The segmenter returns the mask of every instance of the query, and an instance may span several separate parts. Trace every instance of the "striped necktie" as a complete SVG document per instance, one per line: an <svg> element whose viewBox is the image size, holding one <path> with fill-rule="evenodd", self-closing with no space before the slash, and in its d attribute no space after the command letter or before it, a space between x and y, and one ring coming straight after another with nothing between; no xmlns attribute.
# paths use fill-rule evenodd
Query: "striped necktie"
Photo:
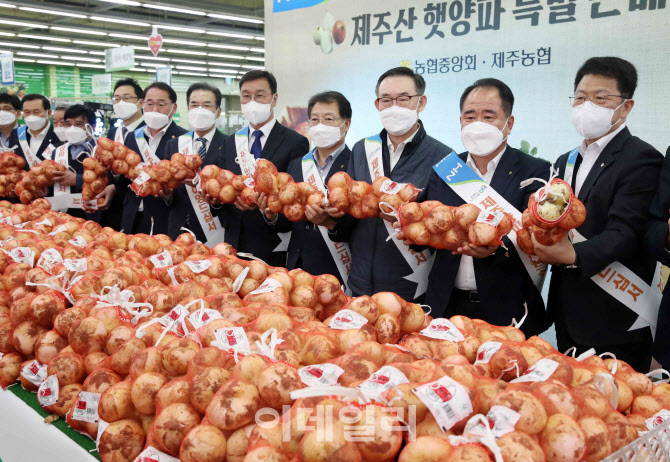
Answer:
<svg viewBox="0 0 670 462"><path fill-rule="evenodd" d="M200 143L198 154L204 162L206 156L207 150L207 142L206 138L202 137L201 137L196 140Z"/></svg>

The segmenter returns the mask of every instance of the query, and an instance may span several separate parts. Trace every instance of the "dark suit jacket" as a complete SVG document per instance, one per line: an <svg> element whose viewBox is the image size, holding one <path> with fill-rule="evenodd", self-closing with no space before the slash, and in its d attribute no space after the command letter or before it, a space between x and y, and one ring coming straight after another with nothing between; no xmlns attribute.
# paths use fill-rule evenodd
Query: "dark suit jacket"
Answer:
<svg viewBox="0 0 670 462"><path fill-rule="evenodd" d="M129 190L124 199L121 227L126 233L149 233L151 228L151 218L154 218L153 234L167 234L168 230L168 223L169 207L166 201L157 197L147 197L141 198ZM167 154L166 147L169 140L175 139L188 131L171 121L170 125L160 141L156 150L156 155L160 161L167 158L173 153ZM134 134L130 134L126 137L125 146L138 153L140 153ZM142 222L135 223L140 203L143 199L144 203L144 218Z"/></svg>
<svg viewBox="0 0 670 462"><path fill-rule="evenodd" d="M655 193L663 156L649 144L632 135L625 127L606 146L586 178L578 196L586 207L586 220L578 231L589 240L573 245L581 268L577 269L553 267L548 304L548 311L556 323L562 327L576 343L596 347L651 342L650 328L627 331L637 319L636 314L596 285L590 278L617 260L648 283L652 281L655 262L643 251L642 240L647 222L649 206ZM568 153L559 158L556 165L562 178L565 171ZM573 187L577 173L576 169L573 178Z"/></svg>
<svg viewBox="0 0 670 462"><path fill-rule="evenodd" d="M50 144L55 148L56 148L63 144L55 133L53 124L50 124L48 131L36 155L36 156L40 161L44 160L43 153ZM17 149L13 152L18 155L25 158L25 155L19 143L17 128L11 132L9 141L10 147L17 146ZM31 135L30 130L26 129L27 140L30 144Z"/></svg>
<svg viewBox="0 0 670 462"><path fill-rule="evenodd" d="M661 172L657 192L651 204L650 211L650 219L646 229L645 244L652 257L666 266L670 266L670 252L665 249L669 231L668 222L670 215L670 148L668 148ZM670 367L670 294L665 290L663 296L659 311L653 354L654 358L666 368Z"/></svg>
<svg viewBox="0 0 670 462"><path fill-rule="evenodd" d="M130 180L121 174L116 179L112 174L110 183L116 186L114 197L108 209L102 212L101 221L101 226L108 226L118 231L121 229L121 224L123 207L125 196L130 187ZM118 127L111 127L107 134L107 138L114 140L116 133ZM142 121L137 128L144 127L146 122ZM126 136L132 136L131 132Z"/></svg>
<svg viewBox="0 0 670 462"><path fill-rule="evenodd" d="M84 171L83 162L87 157L89 157L94 148L94 140L90 140L86 143L90 146L84 151L82 151L76 159L72 159L71 151L73 146L69 147L68 157L69 165L77 175L76 184L75 186L71 186L70 193L81 193L83 184L83 175ZM72 208L67 210L68 214L73 216L90 220L100 223L101 219L102 211L98 211L90 213L86 212L81 208ZM54 194L50 188L50 195Z"/></svg>
<svg viewBox="0 0 670 462"><path fill-rule="evenodd" d="M528 337L546 330L547 324L544 303L539 291L535 287L513 244L506 236L503 240L507 251L502 246L493 254L486 258L473 260L477 290L480 300L481 319L495 325L510 325L513 318L519 321L524 315L524 302L528 305L529 314L521 328ZM536 182L522 189L518 185L527 178L541 178L548 179L550 171L550 162L530 156L508 145L496 168L490 184L505 199L521 213L526 209L530 195L544 184ZM430 274L425 303L431 306L433 317L449 317L460 314L448 306L461 260L461 255L454 255L448 250L437 250L435 260ZM465 203L443 180L433 169L424 197L427 200L436 200L448 206L459 206ZM467 153L463 153L458 156L465 162L467 158Z"/></svg>
<svg viewBox="0 0 670 462"><path fill-rule="evenodd" d="M174 192L170 212L168 226L168 234L172 239L176 239L178 235L184 232L179 228L184 227L189 228L197 237L203 243L207 241L205 234L202 229L194 210L185 186L182 183ZM223 148L225 139L225 135L215 128L215 132L209 146L202 166L213 165L223 168L223 161L224 157ZM179 152L178 142L178 138L170 140L167 145L167 152L172 153ZM221 208L216 209L210 206L210 210L215 217L214 219L219 220L216 216ZM189 223L186 222L187 214L189 217Z"/></svg>
<svg viewBox="0 0 670 462"><path fill-rule="evenodd" d="M246 212L239 211L234 205L224 205L221 218L226 230L225 235L225 241L235 247L237 251L251 253L272 266L285 266L286 260L286 252L273 252L281 242L276 232L268 227L261 212L257 209ZM290 129L276 122L268 137L262 152L261 157L272 162L280 172L286 172L290 161L296 158L300 158L309 151L309 142L305 137ZM224 152L224 168L236 174L241 174L240 166L235 162L237 154L234 135L226 137Z"/></svg>
<svg viewBox="0 0 670 462"><path fill-rule="evenodd" d="M291 238L288 249L287 264L288 269L300 268L314 275L329 274L335 275L342 283L342 279L331 253L319 229L309 221L291 222L283 215L279 213L275 229L279 232L286 232L291 231ZM335 172L346 171L351 155L351 150L345 146L344 150L340 153L331 166L326 178L325 184ZM302 169L302 159L294 159L289 166L288 172L296 182L304 181Z"/></svg>

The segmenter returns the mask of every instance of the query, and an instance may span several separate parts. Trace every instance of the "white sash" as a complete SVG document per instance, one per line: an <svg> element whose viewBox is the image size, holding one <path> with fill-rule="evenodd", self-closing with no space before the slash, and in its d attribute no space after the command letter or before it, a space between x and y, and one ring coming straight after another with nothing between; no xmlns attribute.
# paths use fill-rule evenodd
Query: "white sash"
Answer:
<svg viewBox="0 0 670 462"><path fill-rule="evenodd" d="M317 226L327 247L337 267L346 288L351 266L351 255L348 244L343 242L337 243L333 242L329 237L327 228L323 226ZM327 197L328 193L323 180L318 172L316 164L313 155L316 148L302 158L302 171L304 181L314 186Z"/></svg>
<svg viewBox="0 0 670 462"><path fill-rule="evenodd" d="M54 185L54 196L46 198L48 199L53 210L65 211L69 208L82 208L82 203L81 194L71 194L71 186L62 186L57 181ZM66 143L56 148L54 156L54 161L66 167L66 170L69 169L69 151L70 143Z"/></svg>
<svg viewBox="0 0 670 462"><path fill-rule="evenodd" d="M606 292L639 316L628 331L650 327L653 338L655 336L659 309L663 290L661 264L657 261L651 286L632 271L616 260L591 278L593 282ZM576 160L579 153L576 147L568 156L563 180L571 184ZM588 240L575 229L568 232L572 242L577 243Z"/></svg>
<svg viewBox="0 0 670 462"><path fill-rule="evenodd" d="M24 125L17 128L17 132L19 143L23 152L29 168L31 168L36 165L40 162L36 157L36 153L32 153L29 143L27 139L27 126Z"/></svg>
<svg viewBox="0 0 670 462"><path fill-rule="evenodd" d="M429 273L434 261L434 256L427 249L421 252L416 252L412 250L400 240L393 238L391 240L396 246L413 272L403 278L407 280L416 283L417 287L414 298L417 298L426 292ZM364 142L367 162L372 181L384 175L383 174L382 140L379 134L372 137L366 138ZM389 236L393 236L396 232L391 223L382 219Z"/></svg>
<svg viewBox="0 0 670 462"><path fill-rule="evenodd" d="M143 161L152 164L156 164L160 161L154 152L150 149L144 134L145 126L139 128L134 131L134 135Z"/></svg>
<svg viewBox="0 0 670 462"><path fill-rule="evenodd" d="M256 160L249 150L249 125L236 132L235 139L237 156L236 161L240 166L242 174L253 177L256 167Z"/></svg>
<svg viewBox="0 0 670 462"><path fill-rule="evenodd" d="M513 228L508 237L515 247L522 262L537 289L541 291L547 271L547 265L538 261L537 256L531 256L520 250L517 243L516 232L521 229L522 214L487 183L454 152L452 152L435 165L433 169L444 182L460 197L467 203L476 204L479 208L492 212L504 212L509 214L514 218Z"/></svg>
<svg viewBox="0 0 670 462"><path fill-rule="evenodd" d="M206 245L211 247L216 244L224 241L225 230L218 219L212 215L210 205L204 200L204 196L199 186L191 186L185 185L193 209L196 215L201 228L206 237ZM178 148L180 153L186 155L191 155L195 152L193 148L193 142L194 132L192 131L183 135L178 138Z"/></svg>

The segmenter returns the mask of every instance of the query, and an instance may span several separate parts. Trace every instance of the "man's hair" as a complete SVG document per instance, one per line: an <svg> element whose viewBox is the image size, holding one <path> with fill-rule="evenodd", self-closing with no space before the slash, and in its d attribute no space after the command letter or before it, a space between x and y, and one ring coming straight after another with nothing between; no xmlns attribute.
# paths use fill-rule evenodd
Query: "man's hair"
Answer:
<svg viewBox="0 0 670 462"><path fill-rule="evenodd" d="M177 95L175 91L172 87L167 84L163 82L153 82L144 89L144 96L152 89L156 88L164 91L168 93L170 101L173 104L177 102Z"/></svg>
<svg viewBox="0 0 670 462"><path fill-rule="evenodd" d="M203 82L198 82L191 85L188 89L186 95L187 100L187 104L190 104L190 97L193 92L197 90L208 91L213 93L215 98L217 109L221 106L222 97L221 93L219 89L207 83Z"/></svg>
<svg viewBox="0 0 670 462"><path fill-rule="evenodd" d="M478 88L496 88L502 101L502 110L508 118L512 113L514 102L514 96L510 88L503 82L497 79L491 78L485 78L476 81L476 82L465 89L460 99L460 111L462 112L465 100L472 91Z"/></svg>
<svg viewBox="0 0 670 462"><path fill-rule="evenodd" d="M244 83L260 79L266 79L270 87L272 94L275 94L277 91L277 83L276 79L273 74L265 70L251 70L243 75L239 82L240 91Z"/></svg>
<svg viewBox="0 0 670 462"><path fill-rule="evenodd" d="M4 93L0 93L0 104L9 104L17 111L21 110L22 105L21 104L21 100L14 94Z"/></svg>
<svg viewBox="0 0 670 462"><path fill-rule="evenodd" d="M618 89L622 96L628 99L632 98L637 85L638 76L635 66L631 63L623 59L616 57L594 57L589 59L581 66L576 75L574 83L574 90L576 90L584 75L595 75L615 79L617 82Z"/></svg>
<svg viewBox="0 0 670 462"><path fill-rule="evenodd" d="M38 94L28 94L23 97L22 102L24 104L29 101L40 100L42 101L43 108L46 110L52 109L49 101L44 95Z"/></svg>
<svg viewBox="0 0 670 462"><path fill-rule="evenodd" d="M60 111L65 111L67 110L69 106L61 105L57 106L53 109L53 112Z"/></svg>
<svg viewBox="0 0 670 462"><path fill-rule="evenodd" d="M383 80L389 77L401 76L406 77L412 78L414 82L416 89L416 93L419 95L423 95L425 91L426 85L424 78L420 75L416 73L411 69L406 67L397 67L389 70L385 72L379 77L375 90L375 94L379 97L379 88Z"/></svg>
<svg viewBox="0 0 670 462"><path fill-rule="evenodd" d="M143 99L144 95L144 91L140 85L135 79L129 78L124 78L126 79L121 79L117 81L115 85L114 90L115 92L119 87L126 86L131 86L134 90L135 94L139 99Z"/></svg>
<svg viewBox="0 0 670 462"><path fill-rule="evenodd" d="M64 120L72 119L76 118L80 116L84 116L88 123L91 127L95 128L95 122L96 118L93 110L81 104L74 104L66 109L64 116Z"/></svg>
<svg viewBox="0 0 670 462"><path fill-rule="evenodd" d="M352 115L352 109L350 103L342 93L335 91L326 91L314 95L309 99L308 106L308 117L311 117L311 113L313 108L316 103L324 103L326 104L337 103L340 116L346 119L351 119Z"/></svg>

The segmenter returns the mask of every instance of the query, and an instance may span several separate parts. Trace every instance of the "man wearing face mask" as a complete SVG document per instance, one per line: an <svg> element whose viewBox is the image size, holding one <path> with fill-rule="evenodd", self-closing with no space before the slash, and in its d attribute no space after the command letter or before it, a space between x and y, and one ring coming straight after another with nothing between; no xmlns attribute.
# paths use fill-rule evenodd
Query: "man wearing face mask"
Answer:
<svg viewBox="0 0 670 462"><path fill-rule="evenodd" d="M113 101L114 115L123 121L120 127L114 126L110 128L106 137L123 144L126 138L137 129L145 125L142 112L143 90L136 80L129 78L117 81L114 88ZM130 182L124 175L112 175L112 181L116 188L115 195L108 209L103 212L101 224L112 228L116 230L120 230L123 207L125 196L130 187Z"/></svg>
<svg viewBox="0 0 670 462"><path fill-rule="evenodd" d="M426 107L425 80L409 68L399 67L385 72L377 82L375 104L384 128L380 133L360 141L354 146L347 171L351 178L371 183L380 176L385 176L397 183L411 183L422 190L426 186L432 166L452 150L428 135L417 115ZM425 293L432 257L428 250L416 253L399 240L387 238L395 232L390 222L381 218L356 219L333 208L328 208L328 214L339 219L329 234L335 242L348 242L351 249L352 262L348 285L354 296L369 295L383 291L393 291L408 301L421 300Z"/></svg>
<svg viewBox="0 0 670 462"><path fill-rule="evenodd" d="M6 93L2 93L0 96L0 147L7 149L11 148L16 145L9 144L14 141L18 146L18 139L12 140L14 132L18 126L17 119L21 118L21 102L17 96Z"/></svg>
<svg viewBox="0 0 670 462"><path fill-rule="evenodd" d="M226 139L224 168L236 174L253 175L255 160L261 158L270 160L280 172L285 172L291 160L301 157L309 151L309 142L304 136L276 122L274 111L278 99L276 79L270 72L258 70L245 73L240 80L240 99L242 112L250 124ZM250 253L273 266L286 266L286 251L289 235L281 237L266 225L263 213L255 206L247 206L238 198L234 206L228 205L223 206L222 220L226 229L225 240L240 252ZM207 198L210 203L217 204L218 201Z"/></svg>
<svg viewBox="0 0 670 462"><path fill-rule="evenodd" d="M67 166L69 170L54 174L55 183L53 189L54 202L59 195L78 194L82 192L84 168L83 163L84 159L91 156L95 149L95 141L92 136L95 119L95 115L91 109L79 104L71 106L65 111L64 118L66 126L65 135L67 142L54 150L53 155L53 160ZM100 211L85 212L80 204L77 208L71 204L67 209L66 214L99 222L100 218ZM99 197L105 197L107 204L111 199L114 192L114 186L109 184Z"/></svg>
<svg viewBox="0 0 670 462"><path fill-rule="evenodd" d="M641 244L648 218L649 207L656 189L663 156L649 144L632 135L625 124L634 106L633 96L637 83L637 71L631 63L616 57L596 57L586 61L578 71L574 83L574 94L571 98L573 125L583 139L578 147L560 157L556 163L560 177L569 183L586 208L586 218L582 226L553 246L545 246L533 241L535 251L540 260L552 265L552 275L547 309L555 322L559 351L575 346L579 353L594 347L599 353L607 351L627 362L637 371L650 370L652 335L650 325L655 326L659 301L639 294L651 295L657 283L655 262L643 252Z"/></svg>
<svg viewBox="0 0 670 462"><path fill-rule="evenodd" d="M66 126L64 117L67 106L57 106L53 111L53 119L54 131L58 138L64 144L67 140L65 133Z"/></svg>
<svg viewBox="0 0 670 462"><path fill-rule="evenodd" d="M177 96L175 91L168 85L162 82L153 82L144 91L144 102L143 106L145 126L138 127L135 131L127 136L125 140L125 146L141 155L142 161L154 164L163 159L169 159L170 154L166 152L167 142L184 134L186 130L174 123L171 118L177 109ZM168 222L170 194L162 193L160 197L149 197L141 198L130 192L125 195L121 227L125 232L134 234L141 233L149 234L153 229L153 234L168 234Z"/></svg>
<svg viewBox="0 0 670 462"><path fill-rule="evenodd" d="M528 315L521 327L527 336L539 334L547 328L544 305L540 292L544 279L536 271L528 255L515 249L515 240L504 237L504 246L479 247L467 244L455 251L436 250L434 264L430 273L425 303L430 306L434 317L448 317L462 315L483 320L496 325L510 325L513 319L520 321L528 308ZM458 178L453 186L444 179L444 170L450 172L452 167L441 168L444 162L459 161L462 169L482 178L507 204L496 201L499 212L514 213L519 219L530 197L542 184L536 181L520 189L520 182L529 178L549 179L550 163L526 154L508 145L507 141L515 122L513 114L514 97L510 88L500 80L489 78L479 80L464 90L460 100L461 139L467 151L455 157L446 158L433 168L423 199L434 200L450 206L461 206L469 199L469 194L460 190ZM482 207L481 198L474 203ZM396 237L403 240L403 232Z"/></svg>
<svg viewBox="0 0 670 462"><path fill-rule="evenodd" d="M14 153L22 156L26 159L29 168L37 164L46 158L51 158L55 148L59 147L62 143L56 134L52 125L49 120L52 114L51 107L49 100L42 95L36 94L29 94L24 97L22 101L22 114L26 125L17 128L18 146Z"/></svg>
<svg viewBox="0 0 670 462"><path fill-rule="evenodd" d="M352 111L350 103L340 92L328 91L311 96L308 105L309 136L315 148L302 158L293 160L287 171L296 182L306 181L315 186L327 195L325 186L332 175L340 171L346 171L352 151L345 145L345 138L351 124ZM305 213L308 220L297 222L290 222L285 216L272 213L267 206L267 199L262 192L258 200L259 208L264 211L269 223L278 232L292 232L288 248L287 269L300 268L314 275L329 274L336 275L345 286L349 271L346 265L350 263L350 252L346 243L334 243L328 236L328 229L335 227L335 221L322 207L307 205Z"/></svg>
<svg viewBox="0 0 670 462"><path fill-rule="evenodd" d="M206 83L195 83L189 87L186 94L189 110L188 114L189 122L193 130L175 139L171 139L167 145L166 155L179 152L185 155L199 155L203 160L203 165L216 165L223 169L224 159L223 149L225 137L216 127L216 120L220 117L222 96L219 89ZM223 228L218 217L221 207L209 205L202 200L202 195L193 184L181 184L174 192L170 213L168 235L175 240L178 235L184 232L182 228L186 228L192 231L201 242L211 246L223 241L224 237Z"/></svg>

